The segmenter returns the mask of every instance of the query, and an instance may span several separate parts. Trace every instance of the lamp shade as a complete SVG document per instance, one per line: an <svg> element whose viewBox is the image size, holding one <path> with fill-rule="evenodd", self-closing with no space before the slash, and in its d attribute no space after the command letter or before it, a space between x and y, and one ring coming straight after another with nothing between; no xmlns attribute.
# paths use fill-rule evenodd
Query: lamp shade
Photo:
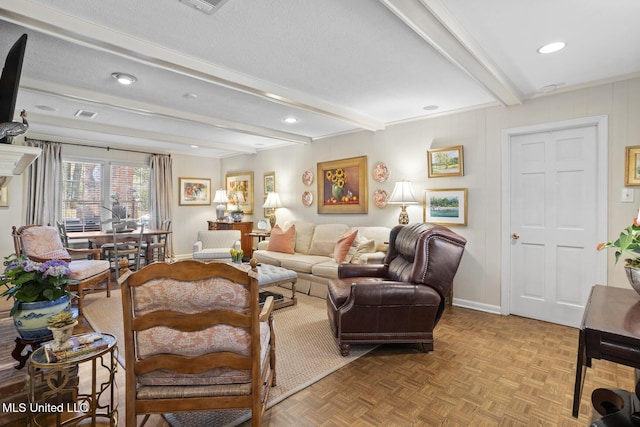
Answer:
<svg viewBox="0 0 640 427"><path fill-rule="evenodd" d="M215 195L213 201L213 203L228 203L229 201L225 190L221 189L217 190L216 189Z"/></svg>
<svg viewBox="0 0 640 427"><path fill-rule="evenodd" d="M283 207L283 206L280 200L278 193L273 192L269 192L267 196L267 198L264 204L263 203L263 208L279 208Z"/></svg>
<svg viewBox="0 0 640 427"><path fill-rule="evenodd" d="M410 181L398 181L395 185L394 189L390 197L387 201L387 203L392 204L399 204L403 205L414 204L420 203L417 201L413 192L412 186Z"/></svg>

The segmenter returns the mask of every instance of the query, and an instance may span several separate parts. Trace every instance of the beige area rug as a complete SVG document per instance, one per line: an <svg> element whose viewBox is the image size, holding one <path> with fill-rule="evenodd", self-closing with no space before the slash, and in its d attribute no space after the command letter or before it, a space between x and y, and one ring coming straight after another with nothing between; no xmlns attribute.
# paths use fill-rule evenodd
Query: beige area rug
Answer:
<svg viewBox="0 0 640 427"><path fill-rule="evenodd" d="M298 305L274 311L274 325L276 337L276 361L277 385L271 389L268 405L270 407L328 375L372 350L375 345L361 346L353 345L349 357L342 357L331 332L326 313L326 301L322 299L298 294ZM119 343L123 342L121 298L119 291L112 293L111 298L105 298L104 294L89 294L85 298L84 316L95 330L116 336ZM197 412L180 414L167 414L167 420L175 427L235 426L251 418L249 410L229 410L227 411ZM124 349L121 344L119 362L124 366ZM283 289L283 293L287 294L288 290Z"/></svg>

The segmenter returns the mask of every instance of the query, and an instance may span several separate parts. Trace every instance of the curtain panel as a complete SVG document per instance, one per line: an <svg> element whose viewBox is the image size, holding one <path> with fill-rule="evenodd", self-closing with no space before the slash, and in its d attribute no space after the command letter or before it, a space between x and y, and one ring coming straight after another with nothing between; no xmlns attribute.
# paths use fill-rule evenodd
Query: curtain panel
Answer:
<svg viewBox="0 0 640 427"><path fill-rule="evenodd" d="M170 220L172 216L173 195L172 186L173 179L172 172L172 161L171 156L155 154L151 158L151 162L150 166L151 172L150 195L151 210L152 214L150 219L152 228L160 228L164 220ZM170 233L167 237L167 244L166 251L169 258L173 257L172 237Z"/></svg>
<svg viewBox="0 0 640 427"><path fill-rule="evenodd" d="M61 185L62 167L61 144L54 142L26 139L27 146L42 148L42 153L26 170L28 181L25 224L48 224L55 225L61 202Z"/></svg>

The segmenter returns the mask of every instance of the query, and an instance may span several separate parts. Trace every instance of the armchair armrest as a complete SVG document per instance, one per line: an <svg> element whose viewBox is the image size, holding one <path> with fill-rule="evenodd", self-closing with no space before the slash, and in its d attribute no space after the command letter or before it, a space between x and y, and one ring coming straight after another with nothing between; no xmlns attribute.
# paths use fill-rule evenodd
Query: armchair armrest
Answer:
<svg viewBox="0 0 640 427"><path fill-rule="evenodd" d="M234 249L239 250L241 249L241 242L242 241L238 240L234 243L233 247Z"/></svg>
<svg viewBox="0 0 640 427"><path fill-rule="evenodd" d="M341 278L366 277L374 277L387 278L388 266L384 264L342 264L338 266L338 277Z"/></svg>
<svg viewBox="0 0 640 427"><path fill-rule="evenodd" d="M89 254L93 255L93 259L100 260L101 258L101 250L99 249L79 249L65 248L69 254L74 255Z"/></svg>
<svg viewBox="0 0 640 427"><path fill-rule="evenodd" d="M267 321L272 312L274 305L274 301L273 296L268 296L263 306L259 316L259 321L263 322Z"/></svg>
<svg viewBox="0 0 640 427"><path fill-rule="evenodd" d="M202 251L202 241L196 241L193 246L193 253Z"/></svg>
<svg viewBox="0 0 640 427"><path fill-rule="evenodd" d="M435 290L428 286L406 282L384 281L379 281L371 282L364 279L362 283L353 283L351 289L351 294L350 299L357 305L366 305L370 306L389 305L393 306L406 305L413 306L423 304L433 304L434 301L440 301L440 296Z"/></svg>

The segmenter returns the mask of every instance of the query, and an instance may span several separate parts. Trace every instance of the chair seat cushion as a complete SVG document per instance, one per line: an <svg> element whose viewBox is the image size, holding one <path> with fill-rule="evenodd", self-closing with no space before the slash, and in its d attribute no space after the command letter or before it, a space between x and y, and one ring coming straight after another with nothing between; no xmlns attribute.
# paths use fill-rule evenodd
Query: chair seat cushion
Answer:
<svg viewBox="0 0 640 427"><path fill-rule="evenodd" d="M68 264L71 271L69 277L74 280L82 280L104 272L104 271L109 270L110 266L109 262L104 260L75 260Z"/></svg>
<svg viewBox="0 0 640 427"><path fill-rule="evenodd" d="M231 261L230 247L224 248L210 248L202 249L201 251L193 253L193 259L223 259Z"/></svg>
<svg viewBox="0 0 640 427"><path fill-rule="evenodd" d="M194 334L178 333L167 328L156 328L152 331L141 331L140 336L145 335L143 342L155 343L157 347L153 349L140 349L146 352L150 351L159 352L163 347L176 348L185 347L185 355L190 355L190 350L196 350L203 346L207 347L216 346L222 351L230 351L249 355L249 336L240 337L229 328L224 333L225 325L220 325ZM251 383L250 371L240 370L225 367L217 368L198 374L184 374L166 369L157 370L138 377L138 381L142 385L162 386L209 385L236 384ZM260 326L261 344L261 359L263 367L268 354L270 335L270 330L267 322L261 322Z"/></svg>

